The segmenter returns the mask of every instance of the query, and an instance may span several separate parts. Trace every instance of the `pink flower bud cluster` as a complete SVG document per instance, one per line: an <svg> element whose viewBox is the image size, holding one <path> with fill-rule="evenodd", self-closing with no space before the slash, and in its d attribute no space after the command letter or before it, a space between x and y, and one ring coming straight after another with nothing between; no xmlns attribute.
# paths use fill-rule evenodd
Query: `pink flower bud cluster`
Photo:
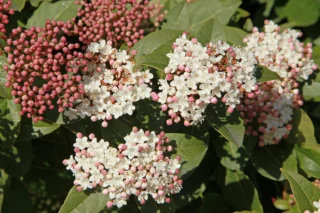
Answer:
<svg viewBox="0 0 320 213"><path fill-rule="evenodd" d="M183 118L185 126L194 125L202 122L204 118L204 112L208 104L216 104L220 98L228 107L228 111L230 114L238 103L245 92L250 92L256 88L256 81L254 74L256 67L256 61L251 53L237 47L233 47L221 41L214 44L210 43L204 48L195 38L189 41L185 35L177 39L173 45L174 52L167 54L170 60L168 65L165 69L166 76L165 80L159 79L161 93L151 93L153 99L161 103L163 112L167 110L170 117L167 121L168 126L174 122L178 122Z"/></svg>
<svg viewBox="0 0 320 213"><path fill-rule="evenodd" d="M142 99L150 97L151 91L150 87L153 76L148 70L143 72L138 70L133 71L134 63L131 56L129 56L125 50L119 51L112 47L112 42L101 40L99 43L91 43L86 54L88 64L83 71L82 81L81 82L84 86L85 93L77 99L75 107L65 111L65 115L72 119L76 118L79 114L80 117L90 116L92 121L102 120L102 126L107 128L107 120L111 120L113 117L117 118L125 114L131 115L135 109L133 103Z"/></svg>
<svg viewBox="0 0 320 213"><path fill-rule="evenodd" d="M169 11L165 10L163 12L164 5L160 2L162 1L158 0L151 2L151 3L153 10L150 11L150 17L153 21L154 26L156 27L160 26L160 23L164 20L165 16L168 12Z"/></svg>
<svg viewBox="0 0 320 213"><path fill-rule="evenodd" d="M246 134L259 135L260 139L259 145L262 146L268 144L277 144L282 138L286 138L290 134L293 111L303 104L298 87L298 80L308 79L309 76L317 67L311 58L312 50L312 44L307 44L306 46L297 39L302 34L292 29L288 29L280 33L280 28L271 21L265 21L265 32L259 32L257 28L253 28L253 33L248 36L243 40L247 43L246 50L253 52L259 64L265 66L276 73L280 76L280 80L276 80L270 81L260 84L256 90L250 93L247 93L241 104L237 106L247 126ZM252 122L258 122L260 125L256 128L251 127Z"/></svg>
<svg viewBox="0 0 320 213"><path fill-rule="evenodd" d="M14 14L14 10L10 8L12 4L13 3L9 0L8 1L2 0L0 0L0 38L5 39L6 39L6 33L5 24L6 26L9 22L9 15L13 15Z"/></svg>
<svg viewBox="0 0 320 213"><path fill-rule="evenodd" d="M78 20L75 22L74 31L75 34L79 35L79 40L85 44L89 45L92 42L97 42L101 39L105 39L110 40L116 44L126 43L130 47L144 36L144 31L141 26L148 21L152 7L148 6L149 0L120 0L122 1L114 0L95 0L93 1L81 1L77 3L82 6L77 15Z"/></svg>
<svg viewBox="0 0 320 213"><path fill-rule="evenodd" d="M72 44L67 41L66 37L62 36L64 32L68 30L71 26L63 22L47 21L44 28L32 28L23 30L21 27L13 29L10 36L7 40L7 45L4 49L7 54L8 65L3 67L7 72L7 81L5 85L12 88L12 95L15 97L14 102L22 105L21 115L26 115L30 118L33 117L34 121L43 120L43 114L46 110L55 108L53 103L57 103L59 112L63 112L65 108L73 106L73 102L84 92L83 87L80 83L81 76L71 76L67 73L77 73L79 64L75 64L73 58L82 58L83 54L76 51L79 47L79 44Z"/></svg>
<svg viewBox="0 0 320 213"><path fill-rule="evenodd" d="M78 132L76 142L74 145L75 156L63 161L63 164L67 166L67 169L72 171L75 177L74 183L79 191L94 188L99 188L103 194L108 195L111 200L106 203L109 208L114 205L120 207L127 204L127 200L130 195L136 195L141 204L145 203L150 194L157 203L170 202L169 195L178 193L182 187L182 181L178 176L180 165L179 163L180 157L172 158L166 156L166 152L170 152L174 149L168 144L170 140L166 137L164 131L157 135L154 132L139 130L135 126L132 132L124 138L125 143L118 146L118 149L110 147L108 142L103 140L98 141L93 134L89 134L89 139Z"/></svg>

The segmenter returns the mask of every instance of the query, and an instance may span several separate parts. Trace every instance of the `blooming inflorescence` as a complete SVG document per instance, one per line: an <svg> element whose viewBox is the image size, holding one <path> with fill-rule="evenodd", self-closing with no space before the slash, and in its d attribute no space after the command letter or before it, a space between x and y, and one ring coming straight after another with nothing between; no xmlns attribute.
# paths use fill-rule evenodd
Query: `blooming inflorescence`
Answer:
<svg viewBox="0 0 320 213"><path fill-rule="evenodd" d="M115 205L119 207L126 205L128 199L130 195L136 195L141 204L144 204L150 194L158 203L170 202L169 195L177 193L182 189L182 182L177 175L179 172L179 157L173 159L165 155L173 150L172 146L168 145L169 140L162 131L158 136L154 132L139 130L134 127L132 132L124 138L125 143L118 146L118 149L110 147L108 142L103 140L98 141L93 134L89 134L89 139L78 132L76 142L74 145L75 149L75 157L72 156L62 162L68 167L66 168L72 171L75 177L74 183L79 191L99 187L103 194L109 195L110 201L106 203L108 207Z"/></svg>
<svg viewBox="0 0 320 213"><path fill-rule="evenodd" d="M149 86L153 77L149 70L143 71L133 71L134 63L131 56L129 56L125 50L119 51L111 46L113 42L101 40L99 43L91 43L85 56L87 61L89 61L88 65L82 70L84 74L81 82L84 86L85 93L77 99L75 107L65 111L65 115L72 119L76 118L79 114L81 117L90 116L92 121L102 120L102 126L106 127L108 125L107 120L113 119L111 117L117 118L124 114L132 114L135 107L133 103L141 99L150 97L151 89Z"/></svg>
<svg viewBox="0 0 320 213"><path fill-rule="evenodd" d="M266 21L265 26L265 32L259 32L257 28L253 28L253 32L243 40L247 43L246 49L253 52L259 63L267 67L271 70L275 72L280 76L280 80L269 81L261 84L254 93L248 93L243 100L242 104L238 105L238 110L240 110L246 124L248 123L247 134L258 135L258 130L261 134L260 137L260 145L277 143L284 137L288 136L291 129L290 121L292 120L293 111L303 104L298 88L298 79L306 80L312 72L318 68L311 59L312 47L311 43L304 46L304 44L298 41L298 37L302 35L295 30L289 29L285 30L281 33L279 32L280 28L271 21ZM255 131L249 124L256 120L259 124L259 128Z"/></svg>
<svg viewBox="0 0 320 213"><path fill-rule="evenodd" d="M165 80L159 79L161 93L156 94L152 94L153 99L162 103L162 110L168 110L170 118L167 122L168 126L174 122L179 122L182 117L186 126L193 124L197 124L203 120L203 114L207 105L211 103L216 104L219 97L229 107L227 111L232 112L236 105L240 103L240 99L245 92L250 92L255 89L256 80L254 74L256 66L256 61L251 53L237 47L233 47L221 41L214 44L210 43L204 48L195 38L188 40L185 34L176 40L173 46L174 52L167 54L170 60L168 65L165 69L166 76Z"/></svg>
<svg viewBox="0 0 320 213"><path fill-rule="evenodd" d="M121 0L123 1L111 0L107 1L103 0L85 1L82 0L77 3L81 5L77 15L77 20L75 20L73 33L79 36L79 40L88 46L92 42L97 42L101 39L106 39L111 41L116 44L126 43L130 47L145 35L142 26L147 21L153 8L148 6L149 0Z"/></svg>

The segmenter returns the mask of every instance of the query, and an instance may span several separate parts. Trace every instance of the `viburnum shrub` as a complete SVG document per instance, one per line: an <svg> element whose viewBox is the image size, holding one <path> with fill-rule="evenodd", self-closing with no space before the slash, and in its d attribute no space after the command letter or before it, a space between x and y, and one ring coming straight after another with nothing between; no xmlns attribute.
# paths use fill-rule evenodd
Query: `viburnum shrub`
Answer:
<svg viewBox="0 0 320 213"><path fill-rule="evenodd" d="M228 213L233 212L289 212L320 213L320 162L319 127L320 111L319 44L320 32L316 30L319 23L320 3L312 0L300 1L294 0L274 1L200 0L104 0L20 1L0 0L0 212L57 212L61 213L80 212L151 212L173 213L214 212Z"/></svg>

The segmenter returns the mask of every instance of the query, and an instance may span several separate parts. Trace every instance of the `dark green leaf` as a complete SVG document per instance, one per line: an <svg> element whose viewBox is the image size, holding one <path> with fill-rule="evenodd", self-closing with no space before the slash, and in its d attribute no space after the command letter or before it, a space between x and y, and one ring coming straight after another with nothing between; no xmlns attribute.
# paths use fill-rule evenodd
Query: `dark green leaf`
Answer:
<svg viewBox="0 0 320 213"><path fill-rule="evenodd" d="M145 204L141 205L136 196L135 198L134 198L138 206L140 213L175 213L175 207L172 197L170 203L159 204L155 202L153 198L150 196L149 195L148 199Z"/></svg>
<svg viewBox="0 0 320 213"><path fill-rule="evenodd" d="M272 80L276 80L280 79L280 77L277 73L272 71L266 67L259 65L257 68L256 75L255 73L257 80L257 82L261 83Z"/></svg>
<svg viewBox="0 0 320 213"><path fill-rule="evenodd" d="M202 213L213 213L211 212L218 213L223 213L227 212L227 207L222 196L219 194L211 192L212 193L205 194L202 205Z"/></svg>
<svg viewBox="0 0 320 213"><path fill-rule="evenodd" d="M43 136L49 134L54 131L60 127L60 125L55 123L45 121L31 122L31 120L30 119L30 123L25 123L21 124L20 128L20 132L17 141L21 141L30 140L42 137Z"/></svg>
<svg viewBox="0 0 320 213"><path fill-rule="evenodd" d="M206 110L206 118L210 125L223 136L228 140L234 143L238 146L241 146L243 142L244 135L245 129L243 122L238 111L235 110L234 112L229 115L227 115L226 111L227 111L226 107L222 104L218 103L214 105L209 105Z"/></svg>
<svg viewBox="0 0 320 213"><path fill-rule="evenodd" d="M53 3L49 3L46 1L42 2L40 6L37 9L27 23L27 28L34 27L44 27L47 20L63 21L67 21L70 20L76 16L79 7L81 6L77 5L76 5L74 0L64 0Z"/></svg>
<svg viewBox="0 0 320 213"><path fill-rule="evenodd" d="M90 194L86 194L85 192L78 192L74 186L69 192L64 202L64 203L59 211L59 213L68 213L72 212L79 213L98 213L106 207L106 203L110 200L108 196L101 193L99 193L95 192Z"/></svg>
<svg viewBox="0 0 320 213"><path fill-rule="evenodd" d="M262 147L258 147L252 152L251 161L254 166L261 175L268 178L273 180L280 181L285 179L284 175L280 172L280 168L284 168L293 171L297 171L297 163L296 154L292 144L281 142L277 145L271 145Z"/></svg>
<svg viewBox="0 0 320 213"><path fill-rule="evenodd" d="M15 180L16 181L12 181L10 188L10 189L7 194L6 192L5 201L2 209L4 213L33 213L33 209L30 197L30 195L27 190L25 186L19 181Z"/></svg>
<svg viewBox="0 0 320 213"><path fill-rule="evenodd" d="M214 140L212 141L215 148L217 154L220 159L220 163L227 168L233 170L243 170L245 165L248 161L251 154L251 152L256 145L257 141L257 138L253 136L248 136L246 135L243 143L240 147L234 143L231 142L223 138L220 138L220 140Z"/></svg>
<svg viewBox="0 0 320 213"><path fill-rule="evenodd" d="M160 132L164 128L166 116L164 112L162 111L159 103L146 99L140 101L136 103L137 118L140 122L141 126L141 128L146 129L152 130L153 131Z"/></svg>
<svg viewBox="0 0 320 213"><path fill-rule="evenodd" d="M13 146L9 148L4 147L0 148L0 168L2 168L10 175L17 177L24 176L28 171L31 165L32 159L32 145L30 141L25 141L21 142L18 142Z"/></svg>
<svg viewBox="0 0 320 213"><path fill-rule="evenodd" d="M173 154L173 157L177 156L181 156L181 162L182 166L180 169L180 173L179 175L183 177L183 176L190 175L198 166L201 162L207 150L207 144L203 141L189 135L182 134L178 133L169 133L165 135L170 139L172 145L176 152L176 153Z"/></svg>
<svg viewBox="0 0 320 213"><path fill-rule="evenodd" d="M163 70L169 63L169 58L165 55L172 50L172 45L177 38L182 35L182 31L176 30L162 30L151 33L137 43L132 49L137 50L137 54L135 58L136 62L135 67L144 66L149 66L159 70Z"/></svg>
<svg viewBox="0 0 320 213"><path fill-rule="evenodd" d="M259 212L263 212L263 209L259 199L258 193L253 184L250 180L244 173L240 172L233 171L225 168L220 167L217 172L218 176L218 183L223 193L226 202L233 207L233 209L237 211L248 210L255 210Z"/></svg>
<svg viewBox="0 0 320 213"><path fill-rule="evenodd" d="M12 100L2 99L0 99L0 140L4 146L12 146L15 142L18 136L20 128L20 118L21 120L20 111L20 105L15 104Z"/></svg>
<svg viewBox="0 0 320 213"><path fill-rule="evenodd" d="M313 204L314 201L319 201L320 195L320 189L315 186L310 182L302 176L295 172L285 169L281 169L282 173L285 175L289 182L295 198L297 207L300 211L298 212L303 212L307 210L311 211L312 212L317 210L317 209Z"/></svg>
<svg viewBox="0 0 320 213"><path fill-rule="evenodd" d="M284 15L288 18L289 22L293 22L296 26L308 26L313 24L317 22L318 19L320 14L319 15L320 6L319 2L315 0L302 0L304 1L298 0L289 0L284 9Z"/></svg>
<svg viewBox="0 0 320 213"><path fill-rule="evenodd" d="M125 123L120 121L120 120L113 119L113 120L108 121L108 127L106 128L101 127L101 133L102 137L104 140L108 140L111 143L123 143L124 141L124 137L130 133L132 129L130 126Z"/></svg>

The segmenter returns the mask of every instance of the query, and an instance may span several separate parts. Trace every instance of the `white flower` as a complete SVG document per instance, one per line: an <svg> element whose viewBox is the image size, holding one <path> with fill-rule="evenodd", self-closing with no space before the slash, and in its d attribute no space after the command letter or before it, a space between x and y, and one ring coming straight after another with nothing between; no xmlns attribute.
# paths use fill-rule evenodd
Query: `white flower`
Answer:
<svg viewBox="0 0 320 213"><path fill-rule="evenodd" d="M119 145L119 149L109 147L109 143L103 140L98 141L94 136L90 135L91 141L88 141L88 138L77 135L77 143L84 141L88 142L87 146L82 146L78 149L74 160L72 156L62 162L66 165L67 169L72 171L75 177L74 183L78 190L95 188L99 184L103 194L110 197L110 201L114 206L121 207L127 204L127 199L132 195L136 195L137 191L141 192L138 198L142 203L147 200L149 195L157 194L156 202L161 203L167 201L169 195L177 193L181 190L182 181L177 179L176 176L179 172L180 165L178 159L172 159L167 156L163 156L163 152L156 149L166 150L165 141L166 139L163 133L157 135L153 132L146 132L134 128L132 132L125 137L126 143Z"/></svg>
<svg viewBox="0 0 320 213"><path fill-rule="evenodd" d="M119 51L111 46L110 43L100 39L99 43L91 43L88 48L88 51L95 54L95 56L99 56L99 60L93 59L88 65L89 72L82 76L82 85L83 83L85 93L80 97L76 101L75 107L71 109L67 109L64 114L71 119L75 119L78 115L82 118L89 116L92 121L103 120L102 125L107 127L107 120L110 120L112 117L117 118L125 114L131 115L135 109L133 103L142 99L150 97L151 91L150 85L153 75L148 69L144 72L137 70L133 71L134 62L130 57L125 50Z"/></svg>

